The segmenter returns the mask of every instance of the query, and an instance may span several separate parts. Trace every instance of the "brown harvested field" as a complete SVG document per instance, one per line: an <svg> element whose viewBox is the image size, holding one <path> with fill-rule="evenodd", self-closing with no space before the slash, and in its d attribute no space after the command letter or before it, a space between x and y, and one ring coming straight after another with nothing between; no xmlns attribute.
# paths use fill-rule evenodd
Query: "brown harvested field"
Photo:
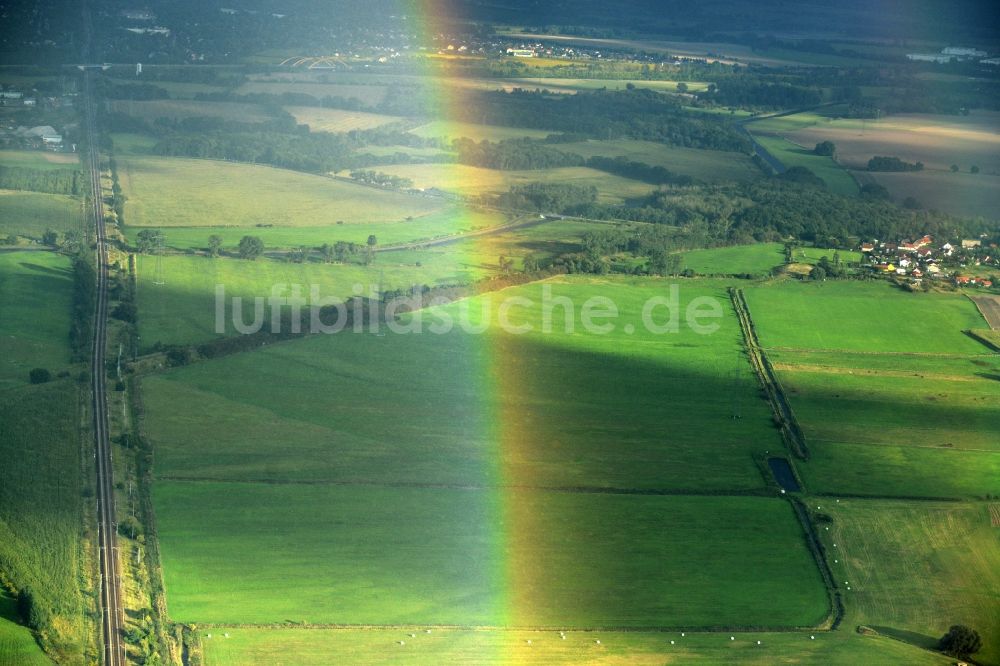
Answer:
<svg viewBox="0 0 1000 666"><path fill-rule="evenodd" d="M400 121L404 118L387 115L327 108L292 106L282 107L295 118L296 123L308 125L311 131L338 133L371 129Z"/></svg>
<svg viewBox="0 0 1000 666"><path fill-rule="evenodd" d="M994 527L1000 527L1000 504L990 504L989 509L991 520L991 525Z"/></svg>
<svg viewBox="0 0 1000 666"><path fill-rule="evenodd" d="M1000 330L1000 296L988 295L978 295L969 297L974 301L988 323L993 330Z"/></svg>
<svg viewBox="0 0 1000 666"><path fill-rule="evenodd" d="M809 146L829 139L837 145L837 160L849 168L863 169L874 155L896 156L908 162L923 162L926 168L932 170L948 170L952 164L957 164L962 172L968 173L970 166L977 165L984 174L1000 175L1000 112L976 111L967 116L919 114L901 114L866 122L856 119L821 120L810 126L799 129L790 127L788 132L782 134L796 143Z"/></svg>
<svg viewBox="0 0 1000 666"><path fill-rule="evenodd" d="M158 118L182 119L192 117L217 117L237 122L258 123L273 120L272 116L259 106L254 104L182 100L158 100L150 101L117 100L109 102L109 110L140 118L148 122L153 122Z"/></svg>
<svg viewBox="0 0 1000 666"><path fill-rule="evenodd" d="M1000 176L925 170L921 172L899 173L873 173L865 171L852 172L862 184L875 181L887 188L894 201L901 202L908 197L914 197L923 208L937 210L960 216L981 216L988 219L997 219L1000 215Z"/></svg>

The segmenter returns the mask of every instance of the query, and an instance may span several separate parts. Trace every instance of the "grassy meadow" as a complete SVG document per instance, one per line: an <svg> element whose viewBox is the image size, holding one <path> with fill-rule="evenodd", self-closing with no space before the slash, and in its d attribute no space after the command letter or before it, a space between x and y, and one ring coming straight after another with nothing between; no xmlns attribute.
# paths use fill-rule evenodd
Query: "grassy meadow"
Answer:
<svg viewBox="0 0 1000 666"><path fill-rule="evenodd" d="M258 225L303 226L334 225L338 220L351 223L398 222L409 216L418 217L443 208L439 200L372 188L328 178L264 166L195 159L129 156L119 159L119 177L127 199L125 210L127 225L138 227L152 226L159 227L232 225L253 228Z"/></svg>
<svg viewBox="0 0 1000 666"><path fill-rule="evenodd" d="M746 293L755 325L804 433L812 458L798 467L808 489L812 492L903 497L978 497L1000 491L999 413L996 408L1000 391L996 379L1000 362L986 347L961 332L982 325L982 318L969 300L952 294L906 294L884 283L829 283L814 284L788 283L749 289Z"/></svg>
<svg viewBox="0 0 1000 666"><path fill-rule="evenodd" d="M503 193L514 186L535 182L555 182L597 188L598 200L604 203L621 203L627 199L645 197L655 190L656 186L585 167L563 167L541 170L515 170L505 171L455 164L406 164L378 167L379 172L410 179L418 189L437 188L457 195L468 196Z"/></svg>
<svg viewBox="0 0 1000 666"><path fill-rule="evenodd" d="M73 275L69 259L63 255L47 252L0 252L0 299L3 315L0 319L0 337L3 341L3 353L0 359L0 390L27 384L29 371L37 367L47 368L53 374L69 365L68 335L70 328L71 298Z"/></svg>
<svg viewBox="0 0 1000 666"><path fill-rule="evenodd" d="M683 269L690 269L699 275L742 274L765 275L773 268L784 263L784 246L780 243L759 243L757 244L714 248L688 251L683 253Z"/></svg>
<svg viewBox="0 0 1000 666"><path fill-rule="evenodd" d="M906 293L883 281L867 283L850 281L813 283L785 282L746 289L746 297L764 347L891 353L982 354L985 350L981 344L962 334L963 330L983 327L983 320L972 301L958 295L937 293Z"/></svg>
<svg viewBox="0 0 1000 666"><path fill-rule="evenodd" d="M210 226L173 227L163 230L167 246L181 250L194 249L205 250L210 235L218 235L223 238L223 251L236 253L240 239L247 234L261 237L266 249L315 248L340 241L365 244L369 235L375 234L380 247L429 240L482 230L508 223L516 218L498 212L465 210L450 207L410 220L375 223L351 223L314 226L282 226L249 229L235 226ZM133 244L142 228L126 227L125 234Z"/></svg>
<svg viewBox="0 0 1000 666"><path fill-rule="evenodd" d="M147 101L127 100L116 100L108 102L108 106L111 111L126 114L143 120L149 123L154 123L161 118L176 120L194 117L220 118L229 121L243 123L261 123L273 120L274 116L260 105L244 103L179 100L168 99Z"/></svg>
<svg viewBox="0 0 1000 666"><path fill-rule="evenodd" d="M80 591L82 508L81 500L83 488L77 406L77 386L67 379L39 385L0 390L0 456L5 462L0 468L0 562L4 563L4 576L18 587L29 586L41 604L50 610L53 622L47 629L47 646L68 661L80 661L85 637L84 603ZM0 620L0 637L3 633L3 620ZM0 656L5 651L0 643Z"/></svg>
<svg viewBox="0 0 1000 666"><path fill-rule="evenodd" d="M17 610L15 598L0 586L0 666L40 666L52 664L51 660L43 653L30 630L22 624Z"/></svg>
<svg viewBox="0 0 1000 666"><path fill-rule="evenodd" d="M287 106L282 108L295 118L296 123L308 125L311 131L316 132L342 133L357 130L365 130L403 121L401 117L355 111L327 108Z"/></svg>
<svg viewBox="0 0 1000 666"><path fill-rule="evenodd" d="M372 629L260 628L230 627L199 630L208 663L221 666L239 666L250 663L277 663L292 653L301 666L320 666L354 660L365 654L365 664L440 664L444 666L463 666L467 664L524 664L529 665L614 663L648 666L702 662L762 666L793 664L804 666L854 666L859 663L906 664L914 666L947 666L955 661L893 639L845 632L807 634L751 632L734 634L681 632L566 632L565 640L555 631L433 629L430 634L397 629Z"/></svg>
<svg viewBox="0 0 1000 666"><path fill-rule="evenodd" d="M675 146L655 142L625 139L615 140L590 140L571 143L552 144L554 149L588 158L594 156L621 157L655 166L661 166L674 172L707 182L722 182L729 181L746 182L759 178L762 172L752 161L750 157L741 153L705 150Z"/></svg>
<svg viewBox="0 0 1000 666"><path fill-rule="evenodd" d="M825 593L790 506L776 498L656 497L546 492L333 485L187 483L166 481L156 485L155 495L171 617L180 621L265 623L291 620L317 623L499 625L552 627L758 625L808 625L821 620L828 610ZM762 607L760 598L776 601ZM585 548L588 558L576 557Z"/></svg>
<svg viewBox="0 0 1000 666"><path fill-rule="evenodd" d="M1000 638L994 630L1000 623L1000 608L995 591L1000 587L1000 545L986 503L908 503L893 501L845 499L833 504L827 502L824 508L833 518L830 530L823 535L828 549L836 552L834 570L839 583L849 583L851 590L845 591L850 622L871 626L884 633L931 649L952 624L965 624L978 630L983 639L983 649L972 657L979 664L1000 664Z"/></svg>
<svg viewBox="0 0 1000 666"><path fill-rule="evenodd" d="M0 165L12 167L19 167L43 170L80 169L79 159L76 154L68 153L59 153L37 150L0 150Z"/></svg>
<svg viewBox="0 0 1000 666"><path fill-rule="evenodd" d="M83 215L80 201L72 196L0 189L0 239L11 234L40 241L43 234L49 230L60 232L71 230L81 231L83 222Z"/></svg>
<svg viewBox="0 0 1000 666"><path fill-rule="evenodd" d="M753 123L749 127L757 141L761 145L787 168L800 166L808 169L825 182L828 191L847 196L857 195L859 191L857 184L850 174L831 157L815 155L811 147L801 145L780 136L762 135Z"/></svg>

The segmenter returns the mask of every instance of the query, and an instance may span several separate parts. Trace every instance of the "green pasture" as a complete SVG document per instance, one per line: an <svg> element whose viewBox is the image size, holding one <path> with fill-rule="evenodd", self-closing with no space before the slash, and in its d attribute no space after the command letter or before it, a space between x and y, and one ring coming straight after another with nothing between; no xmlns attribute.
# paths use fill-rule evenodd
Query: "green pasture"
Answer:
<svg viewBox="0 0 1000 666"><path fill-rule="evenodd" d="M0 150L0 165L8 167L19 167L40 170L59 170L64 169L75 170L80 168L79 157L74 153L57 153L39 150Z"/></svg>
<svg viewBox="0 0 1000 666"><path fill-rule="evenodd" d="M542 130L488 125L442 120L436 120L410 130L411 133L424 138L445 138L449 141L460 138L467 138L477 141L487 140L496 142L507 139L530 138L544 138L553 132Z"/></svg>
<svg viewBox="0 0 1000 666"><path fill-rule="evenodd" d="M70 230L81 231L84 217L80 200L66 195L62 195L0 189L0 240L11 234L41 241L42 234L49 230L64 232Z"/></svg>
<svg viewBox="0 0 1000 666"><path fill-rule="evenodd" d="M0 357L0 389L27 384L30 370L37 367L47 368L54 375L69 364L68 338L70 327L71 299L73 276L69 258L50 252L0 252L0 301L3 313L0 317L0 337L3 341L3 353Z"/></svg>
<svg viewBox="0 0 1000 666"><path fill-rule="evenodd" d="M824 510L834 519L829 531L823 534L830 556L840 561L832 566L844 592L850 623L872 626L886 635L931 649L952 624L964 624L978 630L983 639L983 648L972 657L977 664L1000 664L1000 638L994 630L1000 625L1000 609L996 592L1000 585L1000 544L986 502L958 503L910 502L844 499L837 503L825 502Z"/></svg>
<svg viewBox="0 0 1000 666"><path fill-rule="evenodd" d="M821 580L790 506L777 498L661 497L544 492L338 485L167 482L154 487L170 617L178 621L251 623L301 621L316 623L501 625L561 628L588 627L809 625L824 619L828 604Z"/></svg>
<svg viewBox="0 0 1000 666"><path fill-rule="evenodd" d="M181 250L195 249L206 250L209 236L217 235L223 238L223 252L236 253L240 239L247 235L259 236L265 245L265 251L275 249L317 248L324 244L332 244L341 241L365 245L369 235L375 235L379 246L428 240L481 230L505 224L515 218L498 212L463 209L449 207L414 219L379 223L351 223L316 226L291 226L251 228L232 226L209 227L201 226L167 228L163 230L167 246ZM124 233L131 243L135 243L141 228L127 227Z"/></svg>
<svg viewBox="0 0 1000 666"><path fill-rule="evenodd" d="M455 164L402 164L379 167L380 172L410 179L418 189L436 188L461 196L477 196L485 194L498 194L508 191L511 187L535 182L569 184L585 187L596 187L598 200L603 203L622 203L626 200L645 197L655 190L656 186L586 167L562 167L540 170L514 170L506 171Z"/></svg>
<svg viewBox="0 0 1000 666"><path fill-rule="evenodd" d="M621 139L617 140L590 140L571 143L552 144L554 149L588 158L594 156L613 157L623 157L633 161L666 168L676 173L690 176L700 181L711 182L737 181L744 182L761 177L761 171L748 156L741 153L694 149L648 141Z"/></svg>
<svg viewBox="0 0 1000 666"><path fill-rule="evenodd" d="M938 293L906 293L883 281L867 283L854 281L796 282L791 281L745 289L745 295L762 344L766 347L874 352L938 353L943 354L983 354L984 346L961 333L966 329L983 327L983 320L972 302L962 296Z"/></svg>
<svg viewBox="0 0 1000 666"><path fill-rule="evenodd" d="M857 195L859 190L857 184L848 172L838 164L831 157L815 155L810 147L803 147L784 138L759 134L754 127L750 127L754 130L754 138L769 152L787 168L800 166L808 169L825 182L827 189L834 193L849 196Z"/></svg>
<svg viewBox="0 0 1000 666"><path fill-rule="evenodd" d="M0 586L0 666L37 666L48 665L52 663L41 650L29 629L22 624L16 606L16 599Z"/></svg>
<svg viewBox="0 0 1000 666"><path fill-rule="evenodd" d="M763 275L769 273L771 269L784 263L784 246L780 243L760 243L756 244L686 251L682 255L684 269L690 269L701 275L740 274Z"/></svg>
<svg viewBox="0 0 1000 666"><path fill-rule="evenodd" d="M67 663L81 663L85 632L84 603L80 591L83 562L81 505L82 488L77 386L67 379L40 385L0 390L0 458L5 462L0 468L0 561L4 564L3 575L18 587L30 586L41 606L49 610L53 621L47 631L49 647ZM5 620L0 619L0 660L5 651L18 649L25 658L37 662L37 649L29 650L22 629L5 631Z"/></svg>
<svg viewBox="0 0 1000 666"><path fill-rule="evenodd" d="M135 156L126 156L119 159L119 177L126 197L125 216L127 225L142 227L206 226L229 225L253 228L263 225L286 226L310 226L331 225L337 222L364 223L400 221L408 217L419 217L443 208L440 200L373 188L320 176L263 166L207 160Z"/></svg>
<svg viewBox="0 0 1000 666"><path fill-rule="evenodd" d="M520 664L531 665L599 663L651 664L718 663L763 666L794 664L805 666L855 666L860 663L872 663L947 666L955 661L890 638L860 635L853 632L817 633L786 632L776 633L758 632L718 633L676 632L567 632L564 640L557 631L433 629L429 635L422 629L345 629L224 627L198 631L208 663L214 666L240 666L251 663L278 663L292 654L301 666L317 666L352 661L362 654L367 664L391 664L461 666L468 664Z"/></svg>
<svg viewBox="0 0 1000 666"><path fill-rule="evenodd" d="M701 335L682 324L677 333L650 334L642 326L639 313L648 299L670 296L668 281L566 279L501 291L431 311L382 336L344 331L201 363L143 381L150 437L156 447L159 474L187 478L247 480L358 480L460 484L484 482L484 468L494 459L496 426L507 428L517 446L505 461L513 478L527 485L724 491L760 489L764 482L751 456L781 445L742 353L740 334L722 283L686 282L679 291L679 315L695 299L719 302L721 315L716 333ZM582 323L584 302L595 308L610 296L621 312L609 333L587 332ZM498 332L501 306L508 296L529 299L529 308L514 300L505 314L510 326L530 325L535 329L526 335ZM204 322L211 327L214 311L210 290L201 308ZM376 405L392 405L393 419L371 418ZM153 321L140 284L140 322ZM573 332L566 328L566 299L574 303ZM666 324L667 306L657 306L652 317ZM211 457L192 443L213 441ZM542 316L550 308L551 333L544 332ZM493 327L482 335L469 334L485 324ZM451 333L435 335L451 320ZM552 386L568 389L553 395ZM152 339L143 329L143 344ZM275 281L292 282L287 275Z"/></svg>

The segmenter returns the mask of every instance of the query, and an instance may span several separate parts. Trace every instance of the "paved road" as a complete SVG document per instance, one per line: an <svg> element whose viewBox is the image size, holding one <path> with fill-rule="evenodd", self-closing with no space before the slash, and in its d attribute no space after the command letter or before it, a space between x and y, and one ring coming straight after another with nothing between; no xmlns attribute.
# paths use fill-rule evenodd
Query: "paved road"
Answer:
<svg viewBox="0 0 1000 666"><path fill-rule="evenodd" d="M100 555L102 629L104 646L104 665L109 666L122 666L127 662L121 633L124 622L116 534L117 527L115 506L112 453L109 439L108 410L105 380L105 363L108 267L103 205L100 186L100 176L95 115L96 107L92 94L91 71L84 71L85 122L88 135L89 150L86 157L90 173L91 195L97 242L96 257L97 288L92 357L92 401L94 424L97 487L98 535Z"/></svg>

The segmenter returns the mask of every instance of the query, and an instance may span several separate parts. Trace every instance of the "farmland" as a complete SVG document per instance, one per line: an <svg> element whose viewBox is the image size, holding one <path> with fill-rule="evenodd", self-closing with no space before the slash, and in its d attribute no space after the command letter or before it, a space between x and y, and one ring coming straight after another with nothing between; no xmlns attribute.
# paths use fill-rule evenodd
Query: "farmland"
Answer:
<svg viewBox="0 0 1000 666"><path fill-rule="evenodd" d="M747 491L763 487L750 455L779 444L748 375L734 383L733 366L741 366L738 326L725 305L718 334L703 337L687 329L669 339L634 330L635 345L624 351L625 328L607 335L543 334L542 293L536 285L499 293L535 301L517 319L536 327L526 338L492 330L488 334L320 336L195 365L144 380L147 432L158 452L154 492L172 618L201 622L427 623L573 627L622 626L812 625L825 617L827 605L820 580L789 505L770 497L579 493L577 487L609 487ZM622 312L634 317L645 298L662 292L655 282L573 278L546 282L554 296L581 302L590 295L617 293ZM232 553L250 552L246 539L267 539L275 559L257 563L251 576ZM684 287L682 304L703 296L726 302L723 282L702 282ZM482 296L469 305L472 326L481 323L480 309L497 310L493 296ZM393 404L393 420L374 419L366 405ZM453 304L426 317L461 316L463 304ZM713 443L707 448L699 432L706 419L713 424ZM584 545L597 555L582 561L572 555ZM755 600L762 594L782 602L762 608ZM630 387L619 394L603 390L607 382ZM741 404L742 420L729 418L735 400ZM211 455L193 443L213 440ZM443 363L451 368L447 374L427 372ZM551 385L574 387L556 396ZM542 407L551 419L531 419Z"/></svg>
<svg viewBox="0 0 1000 666"><path fill-rule="evenodd" d="M109 110L136 117L151 123L163 118L176 120L194 117L220 118L229 121L244 123L262 123L274 118L259 105L238 103L176 100L137 101L133 100L117 100L109 103Z"/></svg>
<svg viewBox="0 0 1000 666"><path fill-rule="evenodd" d="M708 182L734 181L745 182L759 178L762 174L749 157L740 153L704 150L666 145L662 143L624 139L611 141L595 140L571 143L554 144L554 148L564 152L576 154L586 158L594 156L621 157L655 166L661 166L677 173L690 176L697 180Z"/></svg>
<svg viewBox="0 0 1000 666"><path fill-rule="evenodd" d="M805 167L822 179L830 191L847 196L857 194L858 186L849 173L840 166L830 157L815 155L811 147L804 146L779 136L769 136L757 133L756 128L750 124L750 128L758 142L787 168L796 167Z"/></svg>
<svg viewBox="0 0 1000 666"><path fill-rule="evenodd" d="M121 159L118 166L121 184L127 199L125 213L128 226L155 226L159 227L233 225L253 228L258 225L291 226L312 226L331 225L340 220L352 223L366 223L399 221L409 216L418 217L442 208L441 203L433 199L374 189L325 177L262 166L206 160L129 156Z"/></svg>
<svg viewBox="0 0 1000 666"><path fill-rule="evenodd" d="M348 111L337 109L310 107L292 107L283 108L295 118L296 123L308 125L311 131L336 133L370 129L402 121L400 117L356 111Z"/></svg>
<svg viewBox="0 0 1000 666"><path fill-rule="evenodd" d="M39 240L46 231L51 230L61 232L72 230L81 231L83 219L79 200L66 195L61 195L0 189L0 232L5 236L11 234Z"/></svg>
<svg viewBox="0 0 1000 666"><path fill-rule="evenodd" d="M234 91L239 94L266 93L280 95L286 93L297 93L310 95L317 98L330 97L337 97L347 99L355 99L367 105L376 105L382 102L389 88L385 85L344 84L313 82L302 82L274 80L262 80L258 79L244 84Z"/></svg>
<svg viewBox="0 0 1000 666"><path fill-rule="evenodd" d="M702 275L725 274L746 274L761 275L766 274L773 268L784 263L784 249L781 243L762 243L758 244L688 251L683 253L683 268L692 270L696 273Z"/></svg>
<svg viewBox="0 0 1000 666"><path fill-rule="evenodd" d="M4 305L4 315L0 320L0 335L3 339L4 352L0 367L0 389L26 384L30 369L40 367L56 372L69 364L67 338L70 327L70 297L73 278L69 260L63 256L46 252L0 252L0 300Z"/></svg>
<svg viewBox="0 0 1000 666"><path fill-rule="evenodd" d="M963 116L919 114L898 114L875 120L836 118L831 109L821 113L810 112L755 121L747 126L753 133L770 135L775 138L759 137L761 142L788 166L798 164L810 168L827 182L827 186L841 188L819 170L825 158L802 155L776 137L782 137L808 150L821 141L832 141L837 147L836 161L856 174L864 182L875 182L886 187L897 203L911 196L923 207L934 208L956 214L993 218L998 204L996 178L1000 171L1000 140L995 129L1000 116L997 112L979 111ZM920 172L870 174L865 171L869 159L875 155L894 156L911 163L922 162L926 168ZM969 173L972 166L978 167L980 174ZM952 164L959 168L954 174L951 170Z"/></svg>
<svg viewBox="0 0 1000 666"><path fill-rule="evenodd" d="M40 666L52 663L41 650L30 631L19 623L20 621L16 607L16 600L5 590L0 587L0 666Z"/></svg>
<svg viewBox="0 0 1000 666"><path fill-rule="evenodd" d="M205 248L209 234L223 237L223 251L235 251L240 238L249 233L262 239L266 248L282 248L317 247L323 244L341 241L364 244L370 234L375 234L380 246L431 239L490 228L507 223L516 218L496 212L464 210L456 208L447 208L409 221L403 220L390 222L354 224L350 223L315 226L282 226L247 229L235 226L208 226L172 227L164 231L167 245L176 249ZM133 243L142 228L128 227L124 232Z"/></svg>
<svg viewBox="0 0 1000 666"><path fill-rule="evenodd" d="M79 167L79 161L76 154L56 153L45 151L11 150L0 150L0 165L7 166L47 170L58 169L75 169Z"/></svg>
<svg viewBox="0 0 1000 666"><path fill-rule="evenodd" d="M801 475L812 492L906 497L975 497L999 491L1000 465L996 374L1000 366L986 347L961 332L983 324L971 301L957 295L893 293L887 284L850 284L786 285L748 289L747 297L760 336L804 432L812 456L799 466Z"/></svg>
<svg viewBox="0 0 1000 666"><path fill-rule="evenodd" d="M417 188L435 188L465 196L503 193L513 186L534 182L551 182L566 183L586 187L593 186L597 188L599 201L607 203L620 203L625 199L645 196L654 190L656 186L605 173L588 167L564 167L540 170L503 171L463 165L441 164L411 164L379 167L380 172L410 179Z"/></svg>
<svg viewBox="0 0 1000 666"><path fill-rule="evenodd" d="M236 666L249 663L273 663L292 653L302 666L318 666L352 660L363 654L368 664L439 664L451 666L470 664L567 664L607 662L649 666L699 661L743 665L801 664L807 666L853 666L861 662L908 664L915 666L945 666L955 661L890 638L838 633L817 633L814 640L801 633L739 633L732 642L726 634L681 632L567 632L564 641L557 632L468 630L434 628L431 634L418 633L414 639L399 629L229 628L222 629L200 630L208 663L223 666Z"/></svg>
<svg viewBox="0 0 1000 666"><path fill-rule="evenodd" d="M409 130L415 135L426 138L444 138L450 140L461 138L467 138L477 141L499 141L508 139L529 138L541 139L552 133L547 131L513 127L507 127L460 122L440 121L434 121Z"/></svg>
<svg viewBox="0 0 1000 666"><path fill-rule="evenodd" d="M964 624L982 628L983 648L976 656L977 662L1000 663L1000 641L991 627L1000 626L1000 606L996 602L995 591L1000 583L1000 548L985 503L912 503L870 500L843 500L835 505L825 505L833 519L830 531L824 534L828 544L837 543L841 562L835 573L850 583L850 613L852 622L873 626L884 634L900 636L925 647L932 647L951 624Z"/></svg>

